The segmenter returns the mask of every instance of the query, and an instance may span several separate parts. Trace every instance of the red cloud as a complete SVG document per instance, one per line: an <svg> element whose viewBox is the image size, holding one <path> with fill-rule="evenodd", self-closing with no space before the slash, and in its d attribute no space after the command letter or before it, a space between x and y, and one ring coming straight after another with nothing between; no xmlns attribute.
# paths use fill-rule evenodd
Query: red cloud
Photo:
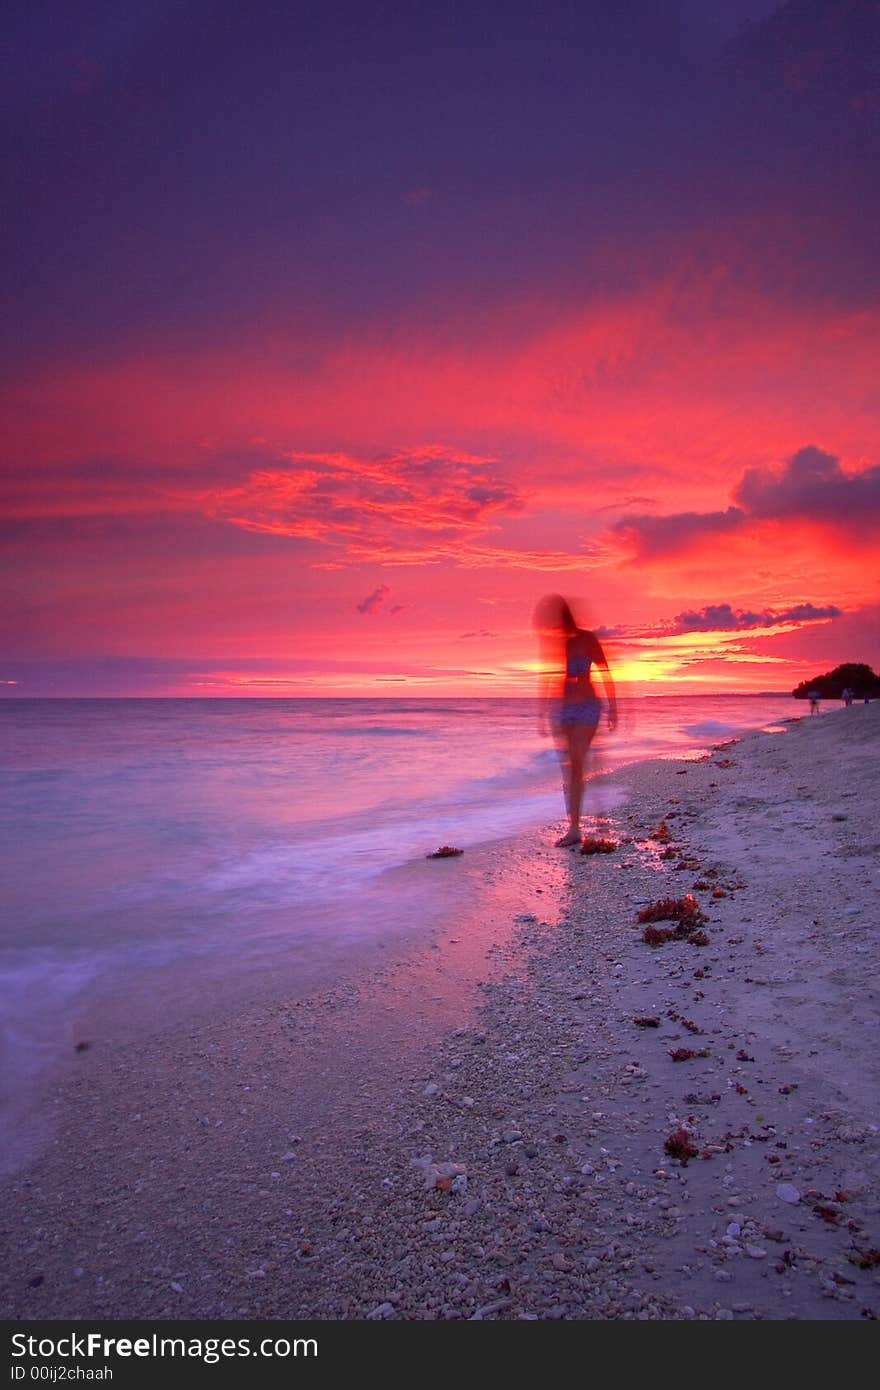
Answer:
<svg viewBox="0 0 880 1390"><path fill-rule="evenodd" d="M515 513L524 506L519 494L492 469L493 461L431 446L370 460L339 454L312 455L292 453L279 465L253 472L242 486L224 489L205 498L209 512L246 529L309 539L344 548L354 547L360 556L393 554L401 545L445 549L447 543L486 533L493 513Z"/></svg>
<svg viewBox="0 0 880 1390"><path fill-rule="evenodd" d="M314 541L334 552L333 557L315 564L333 567L346 563L420 564L447 559L469 566L508 566L551 570L587 567L599 552L543 552L481 543L498 518L522 513L526 503L515 486L505 482L494 460L432 445L369 460L341 454L289 454L281 464L252 472L244 484L202 496L207 514L248 530Z"/></svg>

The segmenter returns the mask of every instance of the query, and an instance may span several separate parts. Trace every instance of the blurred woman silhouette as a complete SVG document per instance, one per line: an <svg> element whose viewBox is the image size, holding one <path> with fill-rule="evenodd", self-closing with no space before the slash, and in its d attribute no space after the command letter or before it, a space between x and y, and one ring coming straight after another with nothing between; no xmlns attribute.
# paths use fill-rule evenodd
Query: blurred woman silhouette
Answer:
<svg viewBox="0 0 880 1390"><path fill-rule="evenodd" d="M595 691L591 677L592 670L598 669L606 695L608 727L614 729L617 723L617 707L614 686L602 646L594 633L579 627L567 602L561 595L546 595L537 605L533 621L541 644L542 670L539 729L543 736L547 734L548 716L561 761L565 802L569 820L568 830L555 844L560 847L572 846L581 842L580 822L586 757L600 721L601 701Z"/></svg>

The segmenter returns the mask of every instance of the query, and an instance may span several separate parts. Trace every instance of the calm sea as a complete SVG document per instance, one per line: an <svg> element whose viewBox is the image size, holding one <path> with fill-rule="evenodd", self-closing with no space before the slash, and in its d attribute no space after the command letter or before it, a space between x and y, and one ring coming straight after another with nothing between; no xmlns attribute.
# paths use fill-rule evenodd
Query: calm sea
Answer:
<svg viewBox="0 0 880 1390"><path fill-rule="evenodd" d="M562 806L555 751L537 732L535 706L527 699L6 700L0 703L0 888L4 908L0 939L0 1017L10 1070L25 1073L41 1048L53 1046L84 989L162 979L169 966L207 982L274 957L292 969L344 945L425 927L442 904L425 901L424 878L408 893L395 869L448 842L464 849L516 832L560 823ZM803 713L790 696L650 697L622 701L619 731L598 740L594 771L608 771L644 757L694 752L735 733Z"/></svg>

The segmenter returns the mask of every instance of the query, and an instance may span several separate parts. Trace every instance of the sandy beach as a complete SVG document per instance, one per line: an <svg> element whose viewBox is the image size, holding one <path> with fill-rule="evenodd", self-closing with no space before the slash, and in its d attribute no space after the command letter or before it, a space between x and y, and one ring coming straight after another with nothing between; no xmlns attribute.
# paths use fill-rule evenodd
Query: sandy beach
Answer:
<svg viewBox="0 0 880 1390"><path fill-rule="evenodd" d="M808 1319L875 1318L880 1310L880 1094L877 1052L880 836L873 815L880 749L880 705L873 703L751 734L698 761L641 762L606 778L616 809L586 829L615 842L613 852L588 855L552 848L558 827L546 827L453 859L410 866L405 875L456 875L456 912L428 944L402 941L359 961L330 991L261 1003L210 1000L187 1026L156 1026L138 1036L116 1036L106 1020L81 1018L68 1065L45 1100L50 1123L41 1150L3 1185L2 1313L13 1318ZM660 945L647 944L639 912L692 894L705 921Z"/></svg>

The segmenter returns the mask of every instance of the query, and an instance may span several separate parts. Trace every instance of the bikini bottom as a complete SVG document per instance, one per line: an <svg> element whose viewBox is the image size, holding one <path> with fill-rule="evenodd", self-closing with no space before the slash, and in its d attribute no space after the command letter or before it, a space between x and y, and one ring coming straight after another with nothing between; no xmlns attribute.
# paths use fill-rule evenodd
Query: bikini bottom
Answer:
<svg viewBox="0 0 880 1390"><path fill-rule="evenodd" d="M601 710L601 700L597 697L589 697L575 702L567 702L557 705L554 714L554 723L561 727L569 727L573 725L587 725L595 727L599 722Z"/></svg>

